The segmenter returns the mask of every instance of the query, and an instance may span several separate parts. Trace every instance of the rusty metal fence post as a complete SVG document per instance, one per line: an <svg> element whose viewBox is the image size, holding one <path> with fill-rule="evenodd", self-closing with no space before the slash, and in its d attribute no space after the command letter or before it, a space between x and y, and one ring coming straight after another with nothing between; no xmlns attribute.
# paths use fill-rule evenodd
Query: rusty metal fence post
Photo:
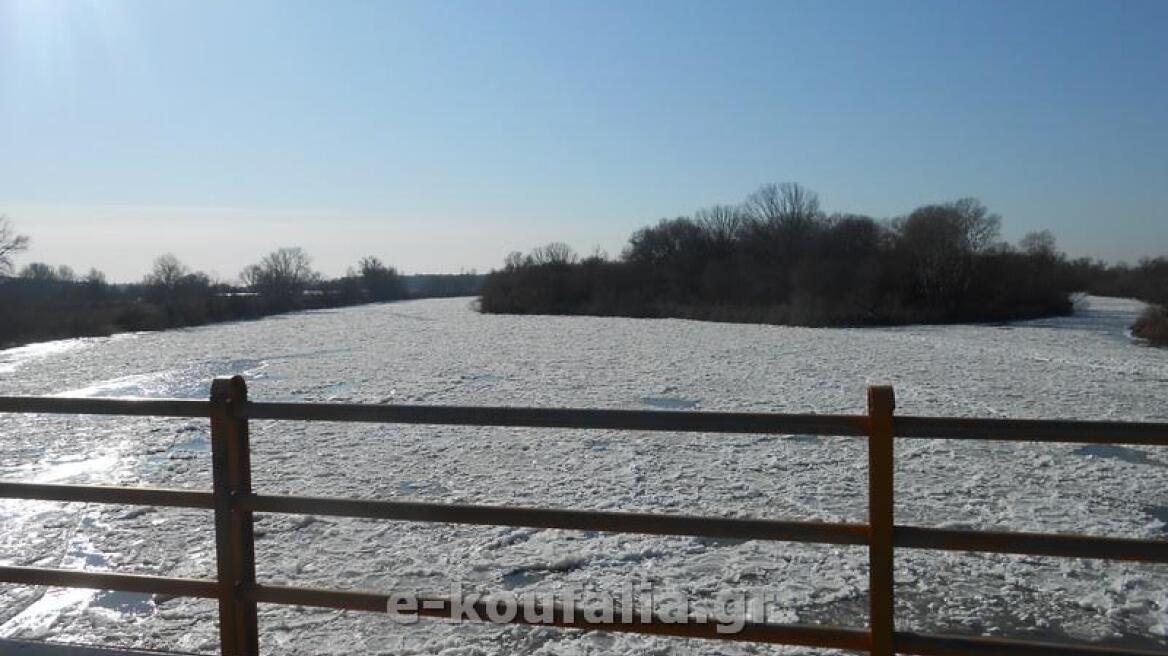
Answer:
<svg viewBox="0 0 1168 656"><path fill-rule="evenodd" d="M238 508L237 502L240 497L251 493L249 434L247 419L239 417L235 410L247 401L246 383L241 376L215 378L211 387L211 433L213 468L213 489L219 598L219 616L221 656L256 656L258 652L258 626L256 602L243 599L241 589L255 584L254 534L252 512Z"/></svg>
<svg viewBox="0 0 1168 656"><path fill-rule="evenodd" d="M893 538L894 516L894 490L893 414L895 407L894 388L887 386L873 386L868 389L869 437L868 451L869 461L869 515L870 539L869 546L871 655L876 656L892 656L894 652L894 553Z"/></svg>

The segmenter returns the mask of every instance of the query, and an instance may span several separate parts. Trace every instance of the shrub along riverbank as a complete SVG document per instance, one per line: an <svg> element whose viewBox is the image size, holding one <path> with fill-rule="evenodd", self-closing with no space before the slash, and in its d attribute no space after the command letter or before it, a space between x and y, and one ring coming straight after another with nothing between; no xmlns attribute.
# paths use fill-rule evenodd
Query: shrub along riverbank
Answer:
<svg viewBox="0 0 1168 656"><path fill-rule="evenodd" d="M1133 334L1159 346L1168 346L1168 258L1161 257L1141 261L1138 266L1131 267L1124 265L1101 270L1093 280L1092 289L1094 293L1135 298L1150 303L1147 309L1132 327Z"/></svg>
<svg viewBox="0 0 1168 656"><path fill-rule="evenodd" d="M1150 305L1133 326L1133 334L1148 341L1156 346L1168 346L1168 307L1161 305Z"/></svg>

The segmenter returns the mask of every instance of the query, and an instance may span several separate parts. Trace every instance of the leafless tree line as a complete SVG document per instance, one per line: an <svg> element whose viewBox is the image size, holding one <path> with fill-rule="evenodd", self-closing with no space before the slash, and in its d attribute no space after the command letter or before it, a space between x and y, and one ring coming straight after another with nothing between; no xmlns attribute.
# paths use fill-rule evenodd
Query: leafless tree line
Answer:
<svg viewBox="0 0 1168 656"><path fill-rule="evenodd" d="M15 271L15 277L0 279L0 306L5 307L5 320L0 322L0 346L42 339L105 334L126 330L150 330L264 316L268 314L311 307L328 307L405 298L408 294L400 272L373 256L363 258L341 278L326 279L313 269L311 258L303 248L290 247L275 250L241 271L240 285L218 280L201 271L193 270L171 252L157 257L140 283L110 285L103 274L95 269L81 277L68 265L53 266L42 262L29 262ZM0 217L0 276L14 274L15 256L27 250L30 242L26 236L17 234L10 220Z"/></svg>

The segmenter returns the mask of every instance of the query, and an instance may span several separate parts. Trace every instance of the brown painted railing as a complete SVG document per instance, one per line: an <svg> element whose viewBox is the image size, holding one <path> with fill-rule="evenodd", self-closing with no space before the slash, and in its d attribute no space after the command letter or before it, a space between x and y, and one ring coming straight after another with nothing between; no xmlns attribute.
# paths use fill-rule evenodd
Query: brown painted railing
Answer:
<svg viewBox="0 0 1168 656"><path fill-rule="evenodd" d="M386 613L388 595L264 585L255 580L253 513L314 514L377 519L804 542L868 546L870 571L869 629L753 622L737 633L720 633L713 624L654 622L597 624L557 606L552 613L556 627L847 649L885 656L895 653L939 656L976 654L1081 655L1168 653L949 635L930 635L894 629L894 548L975 551L1168 563L1168 541L1014 532L984 532L894 525L893 518L894 437L1053 442L1120 443L1168 447L1168 423L1140 423L942 418L894 416L894 391L888 387L869 388L868 415L816 415L530 408L277 403L249 402L244 380L238 377L213 380L210 400L138 400L26 397L0 397L0 412L210 418L212 442L213 492L0 482L0 498L178 507L214 510L218 579L206 580L24 567L0 567L0 582L34 585L80 587L218 599L221 653L226 656L258 654L257 603L286 604ZM262 495L251 491L248 424L250 419L564 428L716 433L806 434L863 437L869 441L869 523L839 524L635 513ZM418 597L417 615L450 617L450 599ZM488 601L474 607L483 618ZM522 613L512 622L525 623Z"/></svg>

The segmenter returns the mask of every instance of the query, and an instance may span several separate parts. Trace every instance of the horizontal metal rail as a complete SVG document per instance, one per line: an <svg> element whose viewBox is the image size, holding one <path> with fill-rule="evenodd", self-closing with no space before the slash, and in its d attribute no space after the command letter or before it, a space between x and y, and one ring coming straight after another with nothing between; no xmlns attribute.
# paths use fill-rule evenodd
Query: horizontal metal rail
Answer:
<svg viewBox="0 0 1168 656"><path fill-rule="evenodd" d="M251 402L238 408L236 412L249 419L362 422L412 424L630 430L699 433L774 434L800 434L862 436L867 434L867 416L687 411L634 410L510 407L336 404Z"/></svg>
<svg viewBox="0 0 1168 656"><path fill-rule="evenodd" d="M209 509L213 508L213 493L197 490L79 485L0 482L0 498L48 501L94 503Z"/></svg>
<svg viewBox="0 0 1168 656"><path fill-rule="evenodd" d="M719 633L715 623L677 623L655 618L650 622L604 623L589 622L581 609L570 616L559 606L552 609L553 621L536 625L654 635L792 645L862 651L869 649L870 639L867 631L830 625L784 624L747 622L739 633ZM1104 647L1070 643L1048 643L967 636L933 635L899 631L895 633L897 653L926 656L1009 655L1036 656L1164 656L1163 652ZM386 613L391 597L385 594L280 586L256 585L242 590L245 597L259 603L282 604L382 613ZM404 599L410 601L410 611L402 614L449 619L455 610L451 601L447 598L405 595ZM479 600L463 607L472 609L478 618L486 618L489 601ZM507 624L536 624L526 620L523 613L517 613Z"/></svg>
<svg viewBox="0 0 1168 656"><path fill-rule="evenodd" d="M866 437L868 433L868 415L836 415L691 411L371 404L278 402L244 402L232 408L233 416L247 419L550 428L628 430L698 433L785 434ZM1168 446L1168 422L1110 422L1061 420L930 417L898 415L894 419L894 433L897 438L1129 444L1149 446ZM0 396L0 412L178 417L210 417L211 405L208 401L181 399L131 399Z"/></svg>
<svg viewBox="0 0 1168 656"><path fill-rule="evenodd" d="M663 535L710 537L748 540L753 539L850 545L866 545L868 540L868 527L864 525L706 517L629 512L585 511L519 507L383 501L309 497L253 495L238 499L239 508L255 512L326 515L403 521L449 523Z"/></svg>
<svg viewBox="0 0 1168 656"><path fill-rule="evenodd" d="M135 399L71 397L0 396L0 413L29 413L52 414L140 416L163 417L208 418L212 407L209 401L185 399Z"/></svg>
<svg viewBox="0 0 1168 656"><path fill-rule="evenodd" d="M222 653L231 656L257 653L255 603L270 603L385 612L389 598L384 594L261 585L254 578L252 513L289 513L387 520L819 543L869 547L870 564L891 573L892 547L1103 559L1168 563L1168 541L1020 532L944 529L891 524L892 437L1168 446L1168 423L946 418L894 416L891 388L872 388L868 415L839 415L502 407L280 403L248 402L243 379L216 379L211 400L0 397L0 412L211 418L215 491L0 482L0 498L174 507L216 511L218 581L28 567L0 567L0 582L90 588L219 599ZM715 433L836 435L868 438L881 484L870 474L870 525L585 510L267 495L251 493L247 422L251 419ZM675 623L656 618L649 622L596 624L553 608L553 625L573 628L861 650L885 656L893 652L939 656L954 654L1000 654L1089 656L1166 654L1088 645L1058 644L897 631L884 603L873 602L871 629L755 623L734 634L719 633L715 623ZM418 616L450 617L452 602L439 598L419 598ZM881 583L882 594L891 601L891 575ZM490 600L471 607L482 617Z"/></svg>
<svg viewBox="0 0 1168 656"><path fill-rule="evenodd" d="M523 527L606 532L851 545L867 545L869 530L868 525L698 516L633 512L593 511L522 507L390 501L255 494L237 498L237 507L251 512L334 516L399 521ZM1168 563L1168 540L1116 538L1043 533L946 529L896 525L894 531L894 544L903 548L996 553ZM213 509L213 494L194 490L56 484L0 483L0 498L68 502L117 504Z"/></svg>
<svg viewBox="0 0 1168 656"><path fill-rule="evenodd" d="M747 623L739 633L717 633L717 625L712 622L703 624L668 622L656 617L650 622L618 623L589 623L582 610L576 610L569 616L561 605L550 608L551 622L528 622L520 612L509 623L655 635L825 647L852 650L866 650L870 642L867 631L831 626L784 624ZM243 589L243 596L259 603L288 604L338 609L386 613L390 599L389 595L376 593L337 591L281 586L257 585ZM455 608L450 599L440 597L406 596L414 602L416 610L405 614L438 618L450 618ZM464 605L480 618L486 618L489 601L483 599Z"/></svg>
<svg viewBox="0 0 1168 656"><path fill-rule="evenodd" d="M1164 656L1165 652L1067 643L1056 643L970 636L938 635L897 631L896 636L897 653L921 656L1155 656Z"/></svg>
<svg viewBox="0 0 1168 656"><path fill-rule="evenodd" d="M921 549L1085 558L1111 560L1168 563L1168 540L1134 539L1039 533L941 529L898 525L894 529L894 543L897 547Z"/></svg>
<svg viewBox="0 0 1168 656"><path fill-rule="evenodd" d="M669 623L656 619L649 623L591 623L579 611L569 619L561 608L555 608L550 625L571 628L681 637L796 645L862 651L868 648L868 633L864 630L822 625L747 623L739 633L729 634L718 633L714 623ZM1016 654L1025 656L1163 656L1164 652L1126 649L1067 643L1047 643L993 638L896 632L896 644L898 653L928 656L950 656ZM0 567L0 581L29 585L60 586L200 598L215 598L219 596L218 582L196 579L90 572L44 568ZM293 605L379 613L387 613L390 595L366 592L341 591L285 586L254 585L241 588L240 595L254 602L284 605ZM454 610L452 602L442 597L406 596L414 601L412 613L421 617L450 618ZM488 602L481 600L464 606L480 618L486 618ZM529 624L519 612L510 623Z"/></svg>
<svg viewBox="0 0 1168 656"><path fill-rule="evenodd" d="M709 517L648 513L568 510L522 507L386 501L292 496L251 495L237 500L241 508L255 512L355 517L401 521L469 524L644 534L668 535L849 545L867 545L870 528L864 524L852 524ZM893 539L895 546L908 548L1053 556L1168 563L1168 541L1160 540L1114 538L1022 532L998 532L895 526Z"/></svg>
<svg viewBox="0 0 1168 656"><path fill-rule="evenodd" d="M895 416L894 421L894 434L900 438L934 438L997 441L1128 444L1150 446L1168 446L1168 423L1001 419Z"/></svg>
<svg viewBox="0 0 1168 656"><path fill-rule="evenodd" d="M28 585L53 586L107 590L199 598L217 598L220 594L220 584L216 581L197 579L82 571L64 569L0 566L0 582Z"/></svg>

